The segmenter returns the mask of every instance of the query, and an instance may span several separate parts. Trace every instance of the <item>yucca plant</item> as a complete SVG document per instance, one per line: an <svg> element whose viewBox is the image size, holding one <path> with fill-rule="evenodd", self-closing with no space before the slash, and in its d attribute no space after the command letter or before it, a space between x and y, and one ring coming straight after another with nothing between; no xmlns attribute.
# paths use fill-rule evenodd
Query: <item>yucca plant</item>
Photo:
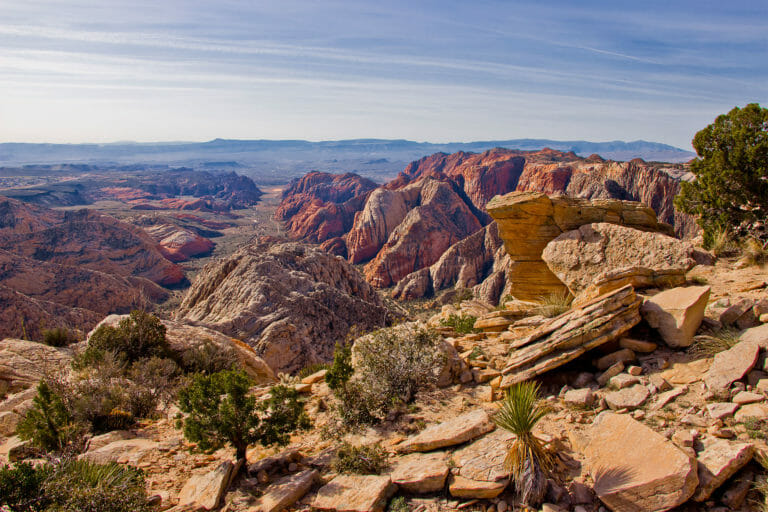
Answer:
<svg viewBox="0 0 768 512"><path fill-rule="evenodd" d="M533 430L538 421L546 415L548 410L539 398L539 384L534 382L523 382L510 387L507 391L493 420L496 425L510 432L516 436L510 443L505 460L505 466L511 473L516 489L524 505L537 506L543 501L546 490L546 477L552 468L553 460L551 455L545 448L543 442L533 435Z"/></svg>

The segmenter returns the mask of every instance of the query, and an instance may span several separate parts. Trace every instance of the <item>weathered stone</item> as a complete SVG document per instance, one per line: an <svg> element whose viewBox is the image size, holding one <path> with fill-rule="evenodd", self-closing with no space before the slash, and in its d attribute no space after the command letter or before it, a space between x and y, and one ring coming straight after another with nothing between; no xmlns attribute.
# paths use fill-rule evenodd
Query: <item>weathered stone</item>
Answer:
<svg viewBox="0 0 768 512"><path fill-rule="evenodd" d="M567 404L584 408L591 406L594 401L594 394L590 388L584 388L580 389L568 390L563 397L563 399Z"/></svg>
<svg viewBox="0 0 768 512"><path fill-rule="evenodd" d="M542 254L542 258L553 273L567 286L578 302L629 285L635 288L666 288L685 284L685 273L696 264L692 256L694 249L692 244L661 233L652 233L610 223L595 223L581 226L577 229L564 233L548 243Z"/></svg>
<svg viewBox="0 0 768 512"><path fill-rule="evenodd" d="M735 480L723 494L721 500L723 504L732 510L736 510L740 508L744 502L749 492L752 488L754 477L754 473L750 471L745 471Z"/></svg>
<svg viewBox="0 0 768 512"><path fill-rule="evenodd" d="M286 476L277 480L269 486L265 493L259 500L257 507L258 512L280 512L291 506L305 495L319 479L319 473L313 469L309 469L295 474Z"/></svg>
<svg viewBox="0 0 768 512"><path fill-rule="evenodd" d="M488 369L489 368L481 369L474 368L472 371L473 378L475 382L480 383L484 383L492 380L502 374L498 370Z"/></svg>
<svg viewBox="0 0 768 512"><path fill-rule="evenodd" d="M35 385L46 373L57 374L68 369L72 357L71 350L53 347L40 343L16 339L2 339L0 343L0 384L12 392L20 391Z"/></svg>
<svg viewBox="0 0 768 512"><path fill-rule="evenodd" d="M457 475L451 475L449 482L449 491L451 495L458 498L491 499L495 498L503 492L509 482L505 481L500 482L478 481L473 480Z"/></svg>
<svg viewBox="0 0 768 512"><path fill-rule="evenodd" d="M395 492L396 487L391 481L389 476L367 475L339 475L322 487L318 492L312 505L314 509L324 511L347 512L382 512L386 506L388 498Z"/></svg>
<svg viewBox="0 0 768 512"><path fill-rule="evenodd" d="M718 403L712 403L707 405L706 408L707 412L711 418L716 419L721 419L726 418L731 416L735 413L739 406L740 405L733 403L722 402Z"/></svg>
<svg viewBox="0 0 768 512"><path fill-rule="evenodd" d="M604 372L597 376L596 381L601 386L605 386L610 380L612 378L618 375L623 372L625 367L623 363L619 362L609 368Z"/></svg>
<svg viewBox="0 0 768 512"><path fill-rule="evenodd" d="M0 447L0 462L4 459L9 462L14 462L34 455L35 451L30 440L22 440L17 436L11 436Z"/></svg>
<svg viewBox="0 0 768 512"><path fill-rule="evenodd" d="M618 390L624 389L639 383L640 382L638 378L625 373L623 373L612 377L609 381L609 386Z"/></svg>
<svg viewBox="0 0 768 512"><path fill-rule="evenodd" d="M706 359L699 359L684 363L675 363L670 367L659 374L661 378L674 385L682 385L691 384L703 380L710 368L710 360Z"/></svg>
<svg viewBox="0 0 768 512"><path fill-rule="evenodd" d="M127 440L137 438L136 434L130 431L124 430L119 430L115 431L111 431L91 438L88 442L86 451L95 451L114 442Z"/></svg>
<svg viewBox="0 0 768 512"><path fill-rule="evenodd" d="M754 343L764 350L768 349L768 323L760 326L750 328L741 333L740 338L739 338L741 342Z"/></svg>
<svg viewBox="0 0 768 512"><path fill-rule="evenodd" d="M665 406L677 397L686 392L686 388L675 388L668 391L661 393L657 396L655 401L651 409L654 411L659 410Z"/></svg>
<svg viewBox="0 0 768 512"><path fill-rule="evenodd" d="M669 510L687 501L694 494L698 481L695 461L662 436L627 415L604 412L598 416L592 425L581 435L575 432L571 433L572 444L577 451L584 455L586 464L595 482L594 488L601 501L614 511L629 512L649 512Z"/></svg>
<svg viewBox="0 0 768 512"><path fill-rule="evenodd" d="M20 415L12 411L8 411L4 412L0 412L0 436L12 436L16 431L17 426L21 422L22 418Z"/></svg>
<svg viewBox="0 0 768 512"><path fill-rule="evenodd" d="M487 211L498 222L500 236L512 261L509 270L510 293L519 300L536 300L543 295L562 292L566 287L549 269L541 257L546 245L563 233L588 223L607 222L656 231L663 229L652 209L639 203L615 200L588 200L564 196L551 197L537 192L513 192L507 195L494 197L486 206Z"/></svg>
<svg viewBox="0 0 768 512"><path fill-rule="evenodd" d="M761 420L768 420L768 406L764 403L755 403L753 404L748 404L740 407L734 415L735 420L738 422L742 422L749 418L755 418Z"/></svg>
<svg viewBox="0 0 768 512"><path fill-rule="evenodd" d="M704 450L697 455L699 484L693 499L700 502L707 500L715 490L719 488L723 483L751 460L755 450L754 445L750 443L737 443L719 439L705 442Z"/></svg>
<svg viewBox="0 0 768 512"><path fill-rule="evenodd" d="M193 505L202 507L206 510L213 510L218 506L229 482L234 465L231 461L224 461L218 465L216 469L204 474L199 474L190 478L181 490L179 496L179 507L189 506Z"/></svg>
<svg viewBox="0 0 768 512"><path fill-rule="evenodd" d="M741 341L734 346L727 350L716 354L713 362L709 370L705 376L704 381L709 389L713 391L727 390L732 383L743 378L754 366L757 360L760 351L758 344Z"/></svg>
<svg viewBox="0 0 768 512"><path fill-rule="evenodd" d="M648 398L650 394L647 388L641 385L635 385L631 387L608 393L605 396L606 402L610 408L614 410L629 409L635 409L643 405Z"/></svg>
<svg viewBox="0 0 768 512"><path fill-rule="evenodd" d="M501 316L495 316L497 317L485 318L480 318L475 321L474 326L475 329L479 329L485 332L501 332L507 329L514 321Z"/></svg>
<svg viewBox="0 0 768 512"><path fill-rule="evenodd" d="M494 426L486 412L482 409L478 409L438 424L427 428L415 436L405 440L396 447L397 452L404 453L417 451L422 452L459 444L472 440L494 429Z"/></svg>
<svg viewBox="0 0 768 512"><path fill-rule="evenodd" d="M324 369L316 372L303 378L301 382L305 384L314 384L324 380L328 370Z"/></svg>
<svg viewBox="0 0 768 512"><path fill-rule="evenodd" d="M711 288L707 286L695 286L693 287L675 288L661 292L647 299L641 307L642 316L650 325L658 330L667 345L674 348L688 347L692 344L694 335L703 320Z"/></svg>
<svg viewBox="0 0 768 512"><path fill-rule="evenodd" d="M78 458L101 464L113 462L136 465L153 452L157 452L161 444L147 439L137 438L135 439L130 439L114 441L97 449L80 455Z"/></svg>
<svg viewBox="0 0 768 512"><path fill-rule="evenodd" d="M509 443L514 439L514 435L502 429L498 429L454 452L451 457L457 468L456 474L474 481L496 482L502 480L506 480L509 476L509 471L503 466Z"/></svg>
<svg viewBox="0 0 768 512"><path fill-rule="evenodd" d="M765 397L762 394L745 391L742 391L733 396L732 401L733 403L741 405L749 404L763 401Z"/></svg>
<svg viewBox="0 0 768 512"><path fill-rule="evenodd" d="M633 352L640 353L650 353L656 350L657 346L655 343L631 338L624 337L619 340L620 347L632 350Z"/></svg>
<svg viewBox="0 0 768 512"><path fill-rule="evenodd" d="M443 489L449 471L446 454L442 452L426 453L412 453L401 457L397 460L390 476L393 483L397 484L399 489L416 494L436 492Z"/></svg>
<svg viewBox="0 0 768 512"><path fill-rule="evenodd" d="M600 370L605 370L618 362L627 363L635 360L635 353L629 349L621 349L621 350L608 354L596 360L593 364Z"/></svg>
<svg viewBox="0 0 768 512"><path fill-rule="evenodd" d="M722 325L732 325L736 323L738 319L750 311L755 303L752 299L741 298L724 310L720 315L718 319Z"/></svg>
<svg viewBox="0 0 768 512"><path fill-rule="evenodd" d="M516 383L527 380L566 363L596 347L620 337L640 321L639 310L640 300L631 287L626 287L588 302L546 322L534 330L531 334L512 344L513 350L510 354L507 365L501 372L505 375L501 387L508 387Z"/></svg>
<svg viewBox="0 0 768 512"><path fill-rule="evenodd" d="M288 466L292 463L298 462L302 459L302 455L297 448L289 448L277 454L260 459L248 466L248 471L249 475L254 476L263 471L266 473L273 472L280 470L287 470ZM249 453L247 453L247 458L251 458Z"/></svg>

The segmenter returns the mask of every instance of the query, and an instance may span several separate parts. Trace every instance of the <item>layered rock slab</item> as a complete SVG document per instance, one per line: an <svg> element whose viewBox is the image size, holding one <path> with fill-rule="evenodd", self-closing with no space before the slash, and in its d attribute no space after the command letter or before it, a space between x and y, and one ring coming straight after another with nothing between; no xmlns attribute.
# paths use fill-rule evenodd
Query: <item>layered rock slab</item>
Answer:
<svg viewBox="0 0 768 512"><path fill-rule="evenodd" d="M642 316L650 326L658 330L667 345L674 348L682 348L690 346L693 342L693 337L703 320L710 293L710 286L694 286L675 288L661 292L647 299L641 307Z"/></svg>
<svg viewBox="0 0 768 512"><path fill-rule="evenodd" d="M683 503L693 496L699 481L695 461L662 436L627 415L603 412L583 435L572 433L571 438L574 448L584 456L589 470L595 482L594 490L602 502L614 511L627 512L657 512L669 510Z"/></svg>
<svg viewBox="0 0 768 512"><path fill-rule="evenodd" d="M36 385L39 380L48 374L59 374L68 369L72 359L72 354L70 350L63 348L56 348L40 343L25 340L11 339L0 340L0 382L4 382L6 388L13 393Z"/></svg>
<svg viewBox="0 0 768 512"><path fill-rule="evenodd" d="M430 426L415 436L408 439L397 445L396 450L401 453L424 452L459 444L469 441L489 432L495 428L488 415L484 410L479 409L461 415L436 425Z"/></svg>
<svg viewBox="0 0 768 512"><path fill-rule="evenodd" d="M732 442L720 439L706 441L704 449L697 456L699 484L693 499L700 502L708 499L714 491L720 487L723 483L751 460L755 450L754 445L750 443Z"/></svg>
<svg viewBox="0 0 768 512"><path fill-rule="evenodd" d="M319 473L313 469L309 469L292 475L288 475L278 480L271 484L265 493L259 500L256 510L260 512L279 512L292 505L306 494L319 479Z"/></svg>
<svg viewBox="0 0 768 512"><path fill-rule="evenodd" d="M641 300L630 285L620 289L594 299L544 323L528 335L511 343L512 351L502 372L504 376L500 385L504 388L529 379L558 367L603 344L619 338L640 321L639 311Z"/></svg>
<svg viewBox="0 0 768 512"><path fill-rule="evenodd" d="M755 365L759 356L760 348L756 343L741 341L727 350L716 354L712 363L708 371L704 377L704 381L708 388L713 391L727 390L732 383L743 378Z"/></svg>
<svg viewBox="0 0 768 512"><path fill-rule="evenodd" d="M565 232L576 229L585 224L600 223L619 224L638 229L671 233L671 227L658 222L655 212L651 208L636 202L628 201L600 199L592 200L562 196L551 197L539 192L513 192L506 195L494 197L486 206L487 211L499 225L499 232L512 262L510 268L511 294L520 300L536 300L545 295L562 292L566 287L550 270L542 259L542 254L547 244Z"/></svg>
<svg viewBox="0 0 768 512"><path fill-rule="evenodd" d="M436 492L442 490L449 472L447 457L444 452L422 453L416 452L400 457L397 462L390 476L393 483L397 484L398 488L404 491L415 494Z"/></svg>
<svg viewBox="0 0 768 512"><path fill-rule="evenodd" d="M324 511L347 512L382 512L386 506L388 498L395 492L396 487L391 481L389 476L367 475L341 475L336 477L319 490L312 505L313 509Z"/></svg>

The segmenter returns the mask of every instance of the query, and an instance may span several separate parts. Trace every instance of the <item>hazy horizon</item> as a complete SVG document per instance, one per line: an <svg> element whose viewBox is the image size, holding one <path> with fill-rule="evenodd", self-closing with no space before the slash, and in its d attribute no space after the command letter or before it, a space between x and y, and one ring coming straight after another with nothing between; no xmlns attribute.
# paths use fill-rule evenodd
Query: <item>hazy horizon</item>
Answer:
<svg viewBox="0 0 768 512"><path fill-rule="evenodd" d="M215 139L320 141L371 138L446 143L527 138L584 141L653 141L689 150L693 135L720 114L749 102L768 103L768 60L768 3L763 1L711 2L572 2L418 2L268 2L177 0L150 2L42 0L0 5L0 142L100 143L129 142L202 142Z"/></svg>

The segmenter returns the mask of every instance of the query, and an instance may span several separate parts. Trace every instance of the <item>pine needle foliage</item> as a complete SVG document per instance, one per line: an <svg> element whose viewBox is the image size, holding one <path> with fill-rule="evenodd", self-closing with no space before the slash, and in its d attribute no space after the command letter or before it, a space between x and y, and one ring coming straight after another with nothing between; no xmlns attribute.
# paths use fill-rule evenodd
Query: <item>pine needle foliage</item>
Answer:
<svg viewBox="0 0 768 512"><path fill-rule="evenodd" d="M525 504L535 506L542 502L546 488L546 475L551 471L553 462L551 455L545 448L543 443L532 433L535 426L549 411L539 398L539 384L529 381L516 384L508 389L493 420L496 425L516 436L509 446L505 461L505 467L510 471L518 493Z"/></svg>

